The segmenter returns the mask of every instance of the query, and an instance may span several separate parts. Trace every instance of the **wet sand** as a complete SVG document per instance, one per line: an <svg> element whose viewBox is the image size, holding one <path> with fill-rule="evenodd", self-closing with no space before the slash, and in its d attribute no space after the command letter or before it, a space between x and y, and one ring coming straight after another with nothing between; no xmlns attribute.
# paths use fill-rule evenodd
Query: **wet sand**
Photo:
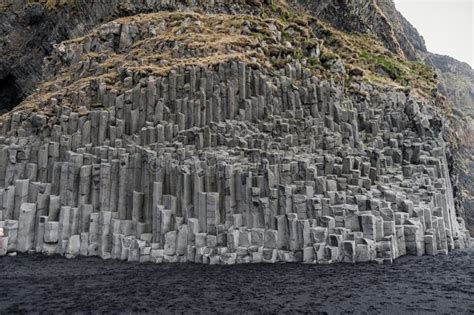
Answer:
<svg viewBox="0 0 474 315"><path fill-rule="evenodd" d="M346 313L373 313L396 314L419 313L474 314L474 250L452 252L449 256L427 257L403 257L391 265L364 264L310 265L295 264L219 266L207 266L191 264L156 265L150 264L134 264L115 261L103 261L97 258L81 258L69 260L59 257L25 256L0 258L0 314L39 312L53 313L64 312L68 313L81 311L90 312L182 312L203 313L218 312L273 313L277 312Z"/></svg>

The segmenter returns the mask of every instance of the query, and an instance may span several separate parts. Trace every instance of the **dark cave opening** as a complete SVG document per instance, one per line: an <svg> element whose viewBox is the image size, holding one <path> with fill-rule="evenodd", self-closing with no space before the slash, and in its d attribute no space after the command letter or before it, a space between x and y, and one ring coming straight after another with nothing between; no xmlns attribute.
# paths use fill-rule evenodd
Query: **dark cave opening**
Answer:
<svg viewBox="0 0 474 315"><path fill-rule="evenodd" d="M22 101L21 91L16 84L16 78L12 74L8 74L8 75L1 79L0 80L0 113L2 114L11 110Z"/></svg>

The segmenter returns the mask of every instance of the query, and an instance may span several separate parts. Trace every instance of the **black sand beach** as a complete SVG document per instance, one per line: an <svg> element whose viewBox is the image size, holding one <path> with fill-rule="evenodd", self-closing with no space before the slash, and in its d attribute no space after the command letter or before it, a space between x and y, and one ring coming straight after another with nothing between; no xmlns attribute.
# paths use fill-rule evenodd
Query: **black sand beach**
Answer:
<svg viewBox="0 0 474 315"><path fill-rule="evenodd" d="M340 313L375 313L394 314L419 313L474 314L474 250L452 252L449 256L427 257L403 257L391 265L364 264L312 265L290 264L266 265L208 266L190 264L159 265L147 264L133 264L114 261L102 261L97 258L83 258L68 260L58 257L24 256L0 258L0 314L37 312L48 313L87 311L92 312L195 312L279 313L283 312Z"/></svg>

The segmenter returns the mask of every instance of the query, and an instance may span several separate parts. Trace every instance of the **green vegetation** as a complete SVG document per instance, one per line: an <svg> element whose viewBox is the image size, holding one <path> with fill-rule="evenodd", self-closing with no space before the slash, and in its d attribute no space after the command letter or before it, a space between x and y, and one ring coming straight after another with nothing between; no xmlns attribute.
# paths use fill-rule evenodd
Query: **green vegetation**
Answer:
<svg viewBox="0 0 474 315"><path fill-rule="evenodd" d="M283 27L281 34L282 40L290 42L296 48L292 54L295 59L305 59L308 67L321 75L329 75L323 66L326 62L336 59L341 59L347 69L359 69L358 73L362 73L364 80L371 83L406 87L410 86L416 92L427 97L437 85L437 78L434 69L422 62L409 61L403 56L391 52L377 39L371 35L353 32L342 32L304 12L291 9L281 0L277 3L264 9L263 16L275 18ZM319 58L309 56L307 52L318 45L321 53ZM285 58L279 58L271 63L278 68L284 66Z"/></svg>
<svg viewBox="0 0 474 315"><path fill-rule="evenodd" d="M360 57L366 61L366 62L374 64L376 70L379 74L378 68L387 74L392 80L397 81L401 79L403 71L398 63L393 59L389 57L382 55L376 55L365 51L360 53Z"/></svg>
<svg viewBox="0 0 474 315"><path fill-rule="evenodd" d="M323 64L329 61L334 60L340 58L337 54L332 51L325 48L323 49L322 50L320 56L320 60Z"/></svg>
<svg viewBox="0 0 474 315"><path fill-rule="evenodd" d="M292 40L292 38L291 34L285 31L284 30L281 34L281 38L286 41L290 41L291 42Z"/></svg>
<svg viewBox="0 0 474 315"><path fill-rule="evenodd" d="M322 52L321 61L331 57L331 53L336 54L342 59L347 68L357 68L363 71L364 75L364 80L374 83L387 84L401 86L410 86L417 92L422 95L431 95L431 91L437 86L437 79L436 74L433 68L419 61L410 61L401 56L393 53L386 49L380 41L373 37L367 34L344 32L336 30L322 22L318 21L312 26L315 31L323 41L324 45ZM326 57L328 53L330 57Z"/></svg>

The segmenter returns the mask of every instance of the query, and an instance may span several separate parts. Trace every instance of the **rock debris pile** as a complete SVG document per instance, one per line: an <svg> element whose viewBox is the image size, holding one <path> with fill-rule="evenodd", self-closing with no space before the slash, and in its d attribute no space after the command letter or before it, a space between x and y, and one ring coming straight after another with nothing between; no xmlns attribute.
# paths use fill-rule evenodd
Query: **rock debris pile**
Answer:
<svg viewBox="0 0 474 315"><path fill-rule="evenodd" d="M471 245L462 219L456 215L446 155L447 146L441 137L442 123L433 104L403 91L355 82L358 92L348 92L343 83L315 76L305 61L286 56L287 62L283 69L272 68L270 54L294 49L290 40L282 38L282 25L248 16L241 20L232 16L160 13L106 23L87 36L58 45L44 67L45 83L17 109L2 117L0 145L0 223L4 236L0 238L0 256L12 252L59 254L72 258L81 255L141 262L190 262L210 264L297 262L313 263L391 261L403 255L436 255ZM319 45L306 42L301 51L306 58L319 58ZM272 45L265 46L256 32L269 31L264 36Z"/></svg>

